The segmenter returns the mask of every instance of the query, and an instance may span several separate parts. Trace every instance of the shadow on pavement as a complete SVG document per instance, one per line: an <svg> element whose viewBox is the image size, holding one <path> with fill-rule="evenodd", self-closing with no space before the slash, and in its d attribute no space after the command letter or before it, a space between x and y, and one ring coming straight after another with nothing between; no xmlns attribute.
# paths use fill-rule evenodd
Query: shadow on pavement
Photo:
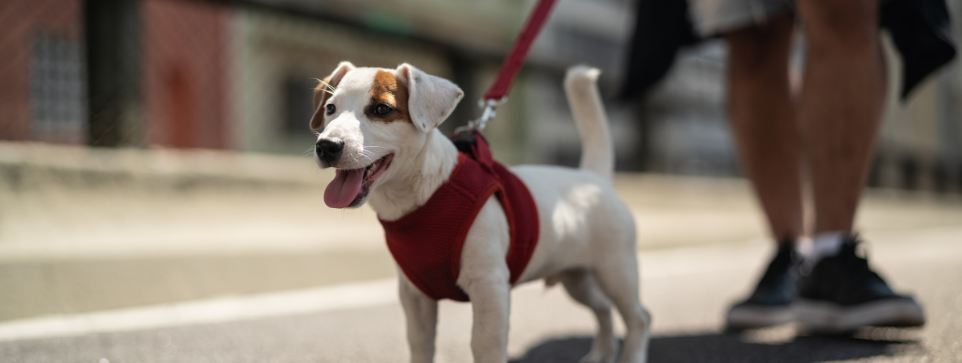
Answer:
<svg viewBox="0 0 962 363"><path fill-rule="evenodd" d="M789 341L770 343L748 342L739 334L710 333L708 334L653 337L650 344L648 361L653 363L670 362L763 362L808 363L866 358L877 356L887 356L903 352L922 349L920 343L912 341L885 341L871 340L848 337L811 337L799 336ZM529 350L524 357L510 361L510 363L521 363L576 362L589 351L591 344L591 337L571 337L550 340L542 343Z"/></svg>

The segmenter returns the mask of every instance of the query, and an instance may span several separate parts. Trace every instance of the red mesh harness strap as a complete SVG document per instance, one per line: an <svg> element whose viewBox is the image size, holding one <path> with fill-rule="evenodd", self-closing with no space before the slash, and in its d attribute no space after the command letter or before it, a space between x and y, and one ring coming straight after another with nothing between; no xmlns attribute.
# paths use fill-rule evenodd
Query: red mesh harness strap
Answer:
<svg viewBox="0 0 962 363"><path fill-rule="evenodd" d="M506 259L511 275L509 283L515 284L523 272L536 246L539 230L536 206L527 187L511 172L493 160L484 138L476 133L476 141L468 153L459 153L458 164L447 182L438 189L424 205L396 221L380 221L384 228L388 247L406 277L426 295L436 300L445 299L468 302L469 298L456 284L459 273L461 252L467 233L480 210L491 195L496 195L504 210L510 227L511 244Z"/></svg>
<svg viewBox="0 0 962 363"><path fill-rule="evenodd" d="M510 282L513 286L521 276L536 246L539 235L539 223L537 207L531 194L526 185L513 173L501 164L494 161L486 140L480 132L475 131L473 135L476 141L472 145L472 154L476 155L476 160L491 173L497 176L503 191L498 194L510 227L511 243L506 260L511 273Z"/></svg>

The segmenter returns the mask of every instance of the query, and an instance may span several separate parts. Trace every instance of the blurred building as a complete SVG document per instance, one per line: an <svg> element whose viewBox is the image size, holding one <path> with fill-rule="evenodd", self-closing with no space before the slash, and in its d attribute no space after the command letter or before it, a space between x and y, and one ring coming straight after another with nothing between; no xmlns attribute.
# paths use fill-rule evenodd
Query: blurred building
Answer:
<svg viewBox="0 0 962 363"><path fill-rule="evenodd" d="M463 102L442 128L447 131L481 114L475 103L491 81L535 0L456 1L424 0L9 0L0 3L0 76L0 140L21 140L113 146L208 148L258 152L303 154L312 148L314 138L309 128L312 88L343 59L360 66L395 67L403 61L458 83L467 93ZM581 152L577 135L561 86L564 68L580 62L603 68L602 93L612 95L619 85L633 13L631 0L560 0L510 95L510 99L486 129L498 157L510 164L528 162L575 164ZM683 52L665 80L649 96L629 104L609 103L620 169L698 175L737 175L738 167L724 117L726 49L721 42L711 41ZM878 186L951 191L962 191L962 126L958 100L962 99L962 72L955 63L925 83L907 103L889 102L870 183ZM897 57L890 53L890 79L897 79ZM951 0L953 13L959 13L959 0Z"/></svg>
<svg viewBox="0 0 962 363"><path fill-rule="evenodd" d="M4 2L0 7L0 29L3 33L2 50L7 55L0 69L0 80L4 85L0 104L3 120L0 124L0 140L28 140L112 146L119 145L158 145L180 147L226 148L232 145L228 124L229 56L231 11L229 7L213 3L169 1L138 1L29 0Z"/></svg>
<svg viewBox="0 0 962 363"><path fill-rule="evenodd" d="M82 1L39 0L35 1L7 1L0 4L0 54L4 55L0 64L0 140L32 140L56 142L83 142L87 120L86 105L86 73L84 55Z"/></svg>

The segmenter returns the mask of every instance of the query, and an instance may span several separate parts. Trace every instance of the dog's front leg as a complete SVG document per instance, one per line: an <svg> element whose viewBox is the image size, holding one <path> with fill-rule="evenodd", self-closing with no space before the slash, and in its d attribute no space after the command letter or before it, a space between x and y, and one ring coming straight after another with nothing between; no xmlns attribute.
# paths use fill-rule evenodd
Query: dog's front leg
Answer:
<svg viewBox="0 0 962 363"><path fill-rule="evenodd" d="M399 270L399 290L400 300L406 316L407 334L410 352L410 363L432 363L435 351L435 341L437 321L438 303L425 295L407 279L403 272Z"/></svg>
<svg viewBox="0 0 962 363"><path fill-rule="evenodd" d="M496 198L492 197L483 206L468 233L462 250L461 267L458 283L470 298L473 311L473 324L471 345L475 363L505 363L507 359L507 346L509 325L510 295L510 273L505 260L510 242L509 227L503 210Z"/></svg>
<svg viewBox="0 0 962 363"><path fill-rule="evenodd" d="M475 281L468 293L471 299L473 314L473 324L471 345L475 363L505 363L507 359L507 347L509 327L510 293L510 287L506 279L498 281Z"/></svg>

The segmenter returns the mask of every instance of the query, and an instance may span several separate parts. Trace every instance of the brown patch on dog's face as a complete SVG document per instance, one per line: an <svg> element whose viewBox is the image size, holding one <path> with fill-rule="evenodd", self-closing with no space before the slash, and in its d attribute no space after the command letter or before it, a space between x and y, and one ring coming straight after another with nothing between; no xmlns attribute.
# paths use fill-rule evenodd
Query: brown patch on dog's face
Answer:
<svg viewBox="0 0 962 363"><path fill-rule="evenodd" d="M408 110L408 103L409 91L406 85L398 80L396 76L392 73L387 71L379 70L376 74L373 83L369 92L370 97L370 101L368 105L365 109L365 114L372 120L387 122L401 121L403 122L412 123Z"/></svg>

